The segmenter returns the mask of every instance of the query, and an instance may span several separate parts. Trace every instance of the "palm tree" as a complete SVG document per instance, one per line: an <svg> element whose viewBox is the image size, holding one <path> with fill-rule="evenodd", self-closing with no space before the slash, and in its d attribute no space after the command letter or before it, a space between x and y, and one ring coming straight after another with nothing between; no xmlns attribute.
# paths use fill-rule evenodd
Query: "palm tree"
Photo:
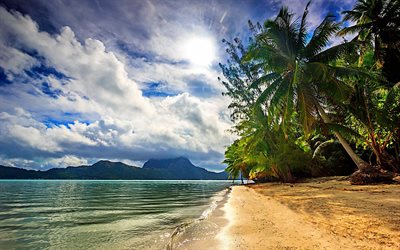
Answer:
<svg viewBox="0 0 400 250"><path fill-rule="evenodd" d="M341 35L352 34L357 34L357 39L363 42L364 45L372 44L374 45L376 65L378 69L383 66L390 70L388 80L394 83L400 81L400 74L395 70L392 70L392 66L397 68L400 62L400 0L358 0L353 9L348 11L344 11L344 21L351 21L355 24L344 28L337 34ZM361 49L361 53L365 50L365 46ZM361 63L363 58L361 54Z"/></svg>
<svg viewBox="0 0 400 250"><path fill-rule="evenodd" d="M277 178L281 181L286 182L294 182L294 177L292 173L292 169L297 168L304 170L308 167L306 159L306 153L301 150L294 142L294 140L286 140L282 130L273 123L268 123L268 118L260 106L254 106L253 111L247 119L242 120L235 126L235 130L239 132L240 139L237 140L226 149L224 163L228 165L226 169L232 178L236 178L240 175L248 178L250 175L254 177L261 175L264 177L272 177ZM287 153L291 154L295 157L287 157Z"/></svg>
<svg viewBox="0 0 400 250"><path fill-rule="evenodd" d="M399 129L400 115L400 97L399 92L395 87L389 91L374 82L368 81L363 82L359 80L355 86L355 90L349 103L344 106L345 112L350 115L348 119L349 126L354 132L358 133L356 136L361 139L362 143L366 144L372 151L375 156L376 163L382 168L396 172L399 172L398 165L400 161L388 153L387 149L390 144L394 144L396 134Z"/></svg>
<svg viewBox="0 0 400 250"><path fill-rule="evenodd" d="M247 167L244 157L245 158L244 150L243 145L240 140L236 140L235 142L228 147L227 148L225 154L225 158L223 162L221 163L227 164L225 171L229 173L229 177L232 178L233 182L236 179L240 176L241 180L241 183L244 184L243 179L244 176L248 176L247 175L246 171Z"/></svg>
<svg viewBox="0 0 400 250"><path fill-rule="evenodd" d="M354 69L334 66L330 63L336 60L343 54L352 50L357 44L356 39L325 50L332 35L336 34L339 29L339 24L334 21L334 16L327 16L315 30L310 39L307 39L307 25L308 3L300 22L293 19L293 14L289 12L287 7L281 8L275 20L267 20L257 36L254 43L245 57L246 61L252 61L261 76L259 81L253 82L252 88L264 88L256 103L264 104L270 118L276 123L280 123L285 134L292 125L294 114L297 113L305 133L309 134L319 115L325 123L332 123L326 111L329 107L324 103L340 103L347 100L351 92L351 87L347 85L343 79L351 75L358 74L358 71ZM342 135L337 131L332 131L359 169L370 166L356 154Z"/></svg>

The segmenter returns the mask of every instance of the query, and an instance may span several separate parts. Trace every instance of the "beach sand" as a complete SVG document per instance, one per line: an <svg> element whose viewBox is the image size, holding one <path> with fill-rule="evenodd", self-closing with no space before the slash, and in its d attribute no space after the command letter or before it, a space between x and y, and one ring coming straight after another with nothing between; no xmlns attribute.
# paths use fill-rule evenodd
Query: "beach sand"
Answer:
<svg viewBox="0 0 400 250"><path fill-rule="evenodd" d="M281 184L273 183L233 187L227 202L223 208L227 222L218 235L213 238L215 244L218 238L218 245L214 245L213 249L400 249L400 185L351 186L349 182L336 177L315 179L305 183L289 184ZM191 249L209 249L209 244L200 247L202 242L197 242L197 248L187 248Z"/></svg>

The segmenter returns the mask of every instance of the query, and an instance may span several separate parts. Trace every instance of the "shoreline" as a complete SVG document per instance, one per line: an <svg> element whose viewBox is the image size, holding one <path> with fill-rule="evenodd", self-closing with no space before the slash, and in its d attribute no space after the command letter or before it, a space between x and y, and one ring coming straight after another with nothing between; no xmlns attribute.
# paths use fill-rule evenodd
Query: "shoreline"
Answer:
<svg viewBox="0 0 400 250"><path fill-rule="evenodd" d="M202 215L198 218L190 222L178 226L171 235L168 243L166 247L167 250L178 249L221 249L222 245L220 244L219 235L221 231L228 225L228 220L225 215L224 208L226 206L232 190L232 186L230 186L211 197L210 207L203 211Z"/></svg>
<svg viewBox="0 0 400 250"><path fill-rule="evenodd" d="M396 184L392 185L383 184L366 186L355 186L351 185L341 177L310 179L302 183L290 184L271 183L248 185L234 185L210 216L199 223L197 228L210 230L188 230L191 239L172 249L286 249L400 249L400 185Z"/></svg>

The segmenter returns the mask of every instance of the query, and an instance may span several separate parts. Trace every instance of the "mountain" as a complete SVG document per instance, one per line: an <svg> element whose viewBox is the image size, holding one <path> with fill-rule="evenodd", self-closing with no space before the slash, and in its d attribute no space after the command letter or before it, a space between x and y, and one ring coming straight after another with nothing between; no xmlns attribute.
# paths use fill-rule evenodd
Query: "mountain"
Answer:
<svg viewBox="0 0 400 250"><path fill-rule="evenodd" d="M102 160L90 166L84 166L61 168L55 168L44 171L29 170L11 167L0 166L0 179L102 179L106 180L110 179L125 180L226 180L228 176L226 172L215 173L194 165L186 158L180 157L171 159L151 159L146 162L142 168L128 165L120 162L114 162Z"/></svg>
<svg viewBox="0 0 400 250"><path fill-rule="evenodd" d="M227 172L214 173L216 172L211 172L203 168L197 167L190 162L188 158L180 157L179 158L169 159L150 159L143 165L143 169L147 170L151 170L159 172L163 172L167 177L167 179L183 179L181 180L188 179L227 179Z"/></svg>

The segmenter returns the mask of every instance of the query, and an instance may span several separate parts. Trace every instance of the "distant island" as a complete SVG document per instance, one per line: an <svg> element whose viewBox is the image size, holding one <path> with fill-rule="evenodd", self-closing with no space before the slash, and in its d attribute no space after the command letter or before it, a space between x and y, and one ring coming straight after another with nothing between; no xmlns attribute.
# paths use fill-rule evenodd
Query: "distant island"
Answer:
<svg viewBox="0 0 400 250"><path fill-rule="evenodd" d="M151 159L144 163L142 168L125 164L120 162L113 162L105 160L101 160L94 164L89 166L82 166L62 168L53 168L46 171L40 171L23 169L14 167L0 166L0 179L81 179L94 180L98 179L105 180L225 180L229 178L227 172L212 172L194 165L186 157L179 157L170 159Z"/></svg>

